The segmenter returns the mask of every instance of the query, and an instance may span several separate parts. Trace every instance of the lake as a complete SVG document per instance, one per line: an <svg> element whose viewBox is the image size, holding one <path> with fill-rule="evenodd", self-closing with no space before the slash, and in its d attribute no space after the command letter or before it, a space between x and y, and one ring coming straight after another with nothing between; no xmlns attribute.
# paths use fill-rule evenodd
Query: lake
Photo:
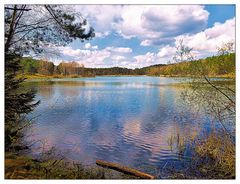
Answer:
<svg viewBox="0 0 240 184"><path fill-rule="evenodd" d="M211 118L202 112L198 112L182 100L181 93L186 89L181 84L186 79L179 79L163 77L155 77L142 76L138 77L107 77L64 79L57 79L47 82L29 82L29 87L37 90L37 94L36 98L41 100L40 104L29 116L29 118L34 118L26 140L31 142L38 141L31 147L31 154L36 155L47 149L54 148L65 155L68 159L75 160L87 165L94 165L97 159L118 163L144 171L155 174L160 170L166 166L173 166L177 168L183 167L188 163L191 158L191 152L189 148L190 139L197 135L206 133L211 127Z"/></svg>

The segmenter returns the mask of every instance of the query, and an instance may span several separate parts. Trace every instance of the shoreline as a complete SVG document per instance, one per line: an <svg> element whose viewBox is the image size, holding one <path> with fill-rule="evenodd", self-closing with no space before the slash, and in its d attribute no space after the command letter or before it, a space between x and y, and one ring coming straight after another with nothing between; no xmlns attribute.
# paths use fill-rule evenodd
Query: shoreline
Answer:
<svg viewBox="0 0 240 184"><path fill-rule="evenodd" d="M88 78L105 77L140 77L144 76L149 77L161 77L178 78L198 78L198 76L184 75L104 75L86 76L70 76L54 75L52 76L36 74L38 75L31 75L27 74L25 75L17 75L17 78L22 78L20 77L26 78L26 81L37 79L49 80L54 79L71 79L84 78ZM206 77L213 78L219 78L236 79L236 77L235 75L231 75L225 74L227 75L208 76Z"/></svg>

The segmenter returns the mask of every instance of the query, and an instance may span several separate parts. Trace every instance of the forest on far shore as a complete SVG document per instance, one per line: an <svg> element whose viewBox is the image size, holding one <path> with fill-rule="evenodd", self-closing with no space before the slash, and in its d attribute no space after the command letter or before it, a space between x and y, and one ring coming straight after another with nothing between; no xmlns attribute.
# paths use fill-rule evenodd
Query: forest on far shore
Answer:
<svg viewBox="0 0 240 184"><path fill-rule="evenodd" d="M235 77L235 53L231 53L229 54L209 57L202 59L191 61L174 63L170 64L159 64L141 68L131 69L118 67L104 68L87 68L82 64L75 62L62 62L57 66L52 62L44 60L39 60L28 57L21 57L21 63L22 68L20 74L26 75L27 78L31 78L31 76L37 75L57 77L89 77L105 75L139 75L162 76L194 76L200 73L209 76L218 76Z"/></svg>

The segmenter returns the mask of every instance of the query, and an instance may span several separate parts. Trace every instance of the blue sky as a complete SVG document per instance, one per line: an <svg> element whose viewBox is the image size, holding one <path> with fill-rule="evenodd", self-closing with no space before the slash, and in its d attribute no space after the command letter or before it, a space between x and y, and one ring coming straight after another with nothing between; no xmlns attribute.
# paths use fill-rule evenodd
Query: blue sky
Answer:
<svg viewBox="0 0 240 184"><path fill-rule="evenodd" d="M236 10L235 9L235 5L222 5L218 4L220 5L206 5L205 8L210 14L209 16L208 23L207 27L211 27L213 26L215 22L219 22L224 23L227 19L231 19L231 18L235 17Z"/></svg>
<svg viewBox="0 0 240 184"><path fill-rule="evenodd" d="M86 18L91 26L95 29L96 37L89 41L82 42L77 40L65 47L59 48L62 55L57 58L49 58L57 64L63 61L75 61L85 65L85 67L111 67L115 66L131 68L137 68L157 64L164 64L171 60L176 51L175 47L179 39L184 39L184 44L194 49L192 54L197 58L202 58L216 54L216 48L224 43L230 42L235 42L235 5L126 5L122 6L118 5L78 5L73 7L77 12L81 12L82 16Z"/></svg>

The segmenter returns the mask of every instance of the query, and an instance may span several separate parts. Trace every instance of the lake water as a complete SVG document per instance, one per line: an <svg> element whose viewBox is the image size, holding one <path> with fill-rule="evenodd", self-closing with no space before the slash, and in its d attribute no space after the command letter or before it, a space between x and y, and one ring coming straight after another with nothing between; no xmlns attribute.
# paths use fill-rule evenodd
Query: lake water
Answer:
<svg viewBox="0 0 240 184"><path fill-rule="evenodd" d="M97 159L118 163L154 174L166 166L182 167L187 164L191 156L191 152L188 148L188 142L190 142L190 138L209 130L211 126L210 122L211 118L204 114L195 112L193 108L186 105L181 99L181 94L184 90L184 86L178 85L184 80L162 77L152 77L143 76L139 77L104 77L73 79L59 79L49 82L29 82L29 86L37 90L37 99L41 100L40 105L29 115L29 119L34 117L32 128L28 133L27 141L40 141L33 145L31 152L34 154L40 153L42 149L37 149L40 147L46 150L53 147L60 152L64 153L66 157L73 160L77 160L87 165L94 165Z"/></svg>

